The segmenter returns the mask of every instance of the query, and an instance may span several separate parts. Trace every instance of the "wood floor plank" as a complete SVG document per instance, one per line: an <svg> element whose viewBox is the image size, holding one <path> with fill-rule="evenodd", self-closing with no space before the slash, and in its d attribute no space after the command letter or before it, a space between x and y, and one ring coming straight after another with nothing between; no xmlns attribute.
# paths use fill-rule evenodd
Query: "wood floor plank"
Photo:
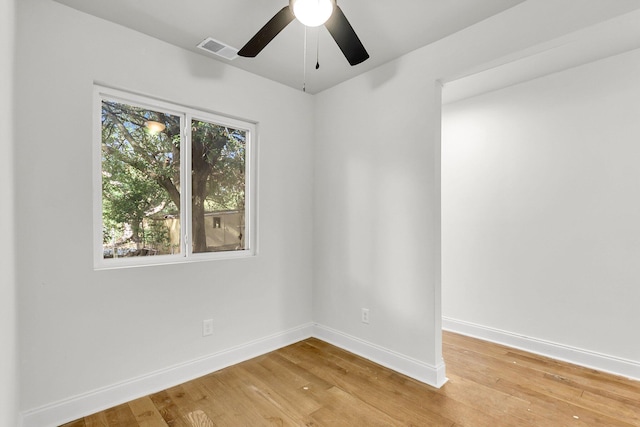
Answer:
<svg viewBox="0 0 640 427"><path fill-rule="evenodd" d="M443 351L449 382L440 389L436 389L317 339L311 338L262 356L68 424L63 427L156 427L283 426L392 426L467 427L640 427L640 382L580 367L511 348L445 332L443 336Z"/></svg>
<svg viewBox="0 0 640 427"><path fill-rule="evenodd" d="M218 425L213 421L220 415L216 410L215 406L212 401L212 397L210 393L200 382L201 379L198 379L182 384L183 391L189 395L191 400L199 412L202 411L209 419L214 426Z"/></svg>
<svg viewBox="0 0 640 427"><path fill-rule="evenodd" d="M434 391L429 388L425 388L424 384L400 374L394 374L389 379L394 385L394 395L396 392L403 402L409 402L411 408L418 413L425 411L436 413L445 418L455 421L455 426L493 427L505 424L497 417L487 414L488 411L478 411L475 405L470 405L464 400L458 400L450 394L441 392L446 388L450 387L449 383L445 384L441 390Z"/></svg>
<svg viewBox="0 0 640 427"><path fill-rule="evenodd" d="M282 425L293 425L287 417L274 408L265 403L264 396L251 380L243 377L240 369L218 371L213 375L205 377L203 383L205 387L214 397L212 401L219 415L213 420L217 425L224 426L253 425L259 426Z"/></svg>
<svg viewBox="0 0 640 427"><path fill-rule="evenodd" d="M486 383L488 378L494 382L493 388L533 402L536 408L535 413L547 414L548 422L555 422L559 419L564 420L576 420L571 422L577 425L594 426L604 425L609 426L629 426L630 420L621 421L605 413L600 413L582 400L583 390L576 388L571 385L545 377L544 373L498 357L489 356L465 349L464 356L460 351L446 352L448 364L462 377L476 383ZM469 364L469 359L477 363Z"/></svg>
<svg viewBox="0 0 640 427"><path fill-rule="evenodd" d="M183 385L184 389L191 397L193 401L198 403L202 411L206 413L216 426L225 426L232 425L233 421L237 415L233 402L229 402L229 396L234 391L227 391L225 385L220 382L217 378L218 373L214 373L197 379Z"/></svg>
<svg viewBox="0 0 640 427"><path fill-rule="evenodd" d="M251 380L252 387L255 394L261 398L260 401L269 405L262 411L266 411L269 408L277 410L287 421L296 425L305 424L308 420L308 415L321 407L317 393L315 391L311 391L309 386L296 384L295 380L292 384L283 383L277 376L268 375L266 370L261 366L244 366L241 371L246 378Z"/></svg>
<svg viewBox="0 0 640 427"><path fill-rule="evenodd" d="M323 407L319 409L311 415L317 425L326 426L345 426L392 427L405 425L376 408L366 403L352 395L337 387L333 387L328 391L328 395Z"/></svg>
<svg viewBox="0 0 640 427"><path fill-rule="evenodd" d="M109 427L109 423L106 414L106 410L98 413L90 415L84 418L85 424L86 427Z"/></svg>
<svg viewBox="0 0 640 427"><path fill-rule="evenodd" d="M216 426L207 413L203 409L202 402L197 401L192 398L191 394L186 391L184 385L180 385L166 390L176 408L176 414L178 414L186 424L198 427L205 425L209 427Z"/></svg>
<svg viewBox="0 0 640 427"><path fill-rule="evenodd" d="M308 351L301 352L299 356L291 353L292 346L282 349L282 353L315 372L323 366L335 375L345 375L356 372L361 376L382 379L382 384L363 383L361 388L365 394L372 389L383 390L384 402L375 403L395 417L417 425L451 425L452 420L457 420L457 426L494 427L500 425L499 419L478 411L462 402L456 401L444 395L436 389L385 368L347 352L341 350L319 340L312 339L296 344L296 346L311 346L322 350L314 356L310 356ZM340 359L352 361L355 365L362 364L364 369L358 370L348 366L342 366L334 363L328 355L335 354ZM343 385L347 390L351 390L352 375ZM407 412L414 414L417 420L409 415L402 413ZM318 357L322 362L318 364Z"/></svg>
<svg viewBox="0 0 640 427"><path fill-rule="evenodd" d="M115 407L106 410L105 412L107 421L109 426L132 426L137 425L137 421L128 404L122 404Z"/></svg>
<svg viewBox="0 0 640 427"><path fill-rule="evenodd" d="M567 378L583 388L604 396L609 396L615 399L627 398L629 400L637 399L637 388L633 383L622 377L552 359L538 356L524 351L497 344L488 345L483 341L453 333L445 332L448 347L461 349L470 350L483 354L496 357L546 373L554 373L561 372L563 378Z"/></svg>
<svg viewBox="0 0 640 427"><path fill-rule="evenodd" d="M84 419L79 419L65 424L62 426L60 427L86 427Z"/></svg>
<svg viewBox="0 0 640 427"><path fill-rule="evenodd" d="M150 398L166 423L170 427L192 427L183 418L179 407L175 404L167 390L166 390L150 395Z"/></svg>
<svg viewBox="0 0 640 427"><path fill-rule="evenodd" d="M137 422L137 427L166 427L167 425L151 399L147 396L131 401L128 404Z"/></svg>
<svg viewBox="0 0 640 427"><path fill-rule="evenodd" d="M443 387L442 391L444 395L459 403L464 403L472 408L478 413L483 413L490 416L493 420L500 420L500 425L509 425L528 426L543 425L542 421L546 420L529 411L530 407L530 402L520 397L494 389L489 386L477 383L455 375L449 375L449 382Z"/></svg>
<svg viewBox="0 0 640 427"><path fill-rule="evenodd" d="M189 413L186 418L190 422L193 427L214 427L215 425L205 412L201 410L196 410Z"/></svg>
<svg viewBox="0 0 640 427"><path fill-rule="evenodd" d="M392 383L387 381L390 371L372 362L363 359L349 353L343 353L333 354L327 351L322 355L323 363L318 365L317 361L321 350L318 342L300 343L300 347L305 349L297 357L291 354L294 348L287 349L286 354L290 357L295 357L299 365L361 400L365 403L377 408L384 408L385 414L391 414L395 419L408 424L438 426L451 426L453 421L437 413L430 411L422 406L420 411L413 411L400 391L401 387L395 388ZM388 394L394 392L395 399L390 400ZM324 349L332 351L336 347L330 347ZM353 363L357 361L362 363Z"/></svg>

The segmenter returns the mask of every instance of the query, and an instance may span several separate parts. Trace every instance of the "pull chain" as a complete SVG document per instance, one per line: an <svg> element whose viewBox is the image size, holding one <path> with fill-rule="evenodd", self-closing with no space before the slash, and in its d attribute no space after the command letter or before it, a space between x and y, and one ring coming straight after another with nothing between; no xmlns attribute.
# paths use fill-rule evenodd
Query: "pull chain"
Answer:
<svg viewBox="0 0 640 427"><path fill-rule="evenodd" d="M315 68L317 71L320 67L319 60L319 41L320 35L318 31L316 39L317 43L316 56L317 60Z"/></svg>
<svg viewBox="0 0 640 427"><path fill-rule="evenodd" d="M304 26L304 44L303 65L303 92L306 92L306 78L307 70L306 72L307 52L307 26Z"/></svg>

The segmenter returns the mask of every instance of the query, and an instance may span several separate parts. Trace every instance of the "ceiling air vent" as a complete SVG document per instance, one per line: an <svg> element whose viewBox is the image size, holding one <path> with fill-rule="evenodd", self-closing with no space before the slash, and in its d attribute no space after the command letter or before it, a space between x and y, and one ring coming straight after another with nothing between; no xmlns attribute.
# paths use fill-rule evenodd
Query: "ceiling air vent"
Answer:
<svg viewBox="0 0 640 427"><path fill-rule="evenodd" d="M223 43L210 37L208 37L197 45L197 47L208 52L226 59L231 60L235 59L237 57L238 49L234 48Z"/></svg>

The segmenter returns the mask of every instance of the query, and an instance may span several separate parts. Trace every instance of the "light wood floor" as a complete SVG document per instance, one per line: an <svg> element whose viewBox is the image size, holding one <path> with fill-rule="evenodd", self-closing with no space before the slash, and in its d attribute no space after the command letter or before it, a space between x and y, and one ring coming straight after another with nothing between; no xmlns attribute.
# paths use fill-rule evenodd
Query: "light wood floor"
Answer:
<svg viewBox="0 0 640 427"><path fill-rule="evenodd" d="M451 333L445 333L443 350L449 382L439 390L420 383L316 339L310 339L189 382L69 423L65 427L119 426L146 427L165 426L188 427L239 426L445 426L453 427L546 426L640 426L640 383Z"/></svg>

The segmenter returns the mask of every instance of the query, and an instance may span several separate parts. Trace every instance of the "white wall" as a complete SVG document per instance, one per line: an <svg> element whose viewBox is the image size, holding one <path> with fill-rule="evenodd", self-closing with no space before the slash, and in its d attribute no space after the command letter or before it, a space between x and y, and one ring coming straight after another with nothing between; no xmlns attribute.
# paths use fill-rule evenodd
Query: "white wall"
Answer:
<svg viewBox="0 0 640 427"><path fill-rule="evenodd" d="M305 325L312 321L311 299L312 167L312 97L297 91L90 16L48 0L19 1L17 100L17 144L16 148L18 271L20 287L20 339L22 355L22 410L30 410L93 391ZM92 270L92 86L95 81L258 122L259 178L259 254L256 258L103 271ZM214 318L214 336L202 338L202 319Z"/></svg>
<svg viewBox="0 0 640 427"><path fill-rule="evenodd" d="M316 184L314 192L316 203L314 318L319 324L345 335L423 363L426 371L440 369L441 360L436 344L438 259L439 255L437 212L438 177L434 170L439 157L436 133L439 115L434 75L422 76L423 60L420 55L411 55L318 95L318 114L315 175ZM360 323L361 307L370 309L370 325Z"/></svg>
<svg viewBox="0 0 640 427"><path fill-rule="evenodd" d="M444 379L440 353L439 170L440 90L436 79L461 73L635 7L638 1L583 0L580 13L575 13L573 0L541 0L522 4L473 27L330 90L313 97L78 12L48 0L24 0L18 3L17 75L16 222L21 364L21 407L35 426L39 409L51 415L58 406L198 358L231 349L317 321L323 334L330 330L350 343L364 343L419 369L415 376L437 383ZM90 252L92 231L91 157L92 83L96 81L260 122L259 191L259 256L252 259L93 272ZM212 316L216 331L211 338L201 338L201 320ZM371 324L360 324L360 307L371 309Z"/></svg>
<svg viewBox="0 0 640 427"><path fill-rule="evenodd" d="M14 63L15 0L0 2L0 74L0 112L1 124L0 144L3 153L0 157L0 200L2 200L2 213L3 219L0 223L0 234L2 241L0 248L0 348L0 400L3 408L0 412L0 426L17 426L18 407L17 320L15 266L14 205L14 173L13 166L14 136L13 87Z"/></svg>
<svg viewBox="0 0 640 427"><path fill-rule="evenodd" d="M372 349L388 350L417 362L425 372L431 371L438 382L443 380L440 344L440 202L439 161L440 89L435 80L464 74L475 67L501 59L535 45L622 12L612 10L610 2L585 2L577 14L572 2L541 1L523 3L501 14L317 95L318 117L315 152L315 245L314 320L332 331L330 335L359 349L363 348L362 341ZM363 324L359 318L362 307L370 308L370 324ZM637 3L617 4L621 8L638 7Z"/></svg>
<svg viewBox="0 0 640 427"><path fill-rule="evenodd" d="M443 111L443 175L443 315L447 318L632 362L640 374L640 343L638 339L640 284L640 119L640 49L444 106Z"/></svg>

